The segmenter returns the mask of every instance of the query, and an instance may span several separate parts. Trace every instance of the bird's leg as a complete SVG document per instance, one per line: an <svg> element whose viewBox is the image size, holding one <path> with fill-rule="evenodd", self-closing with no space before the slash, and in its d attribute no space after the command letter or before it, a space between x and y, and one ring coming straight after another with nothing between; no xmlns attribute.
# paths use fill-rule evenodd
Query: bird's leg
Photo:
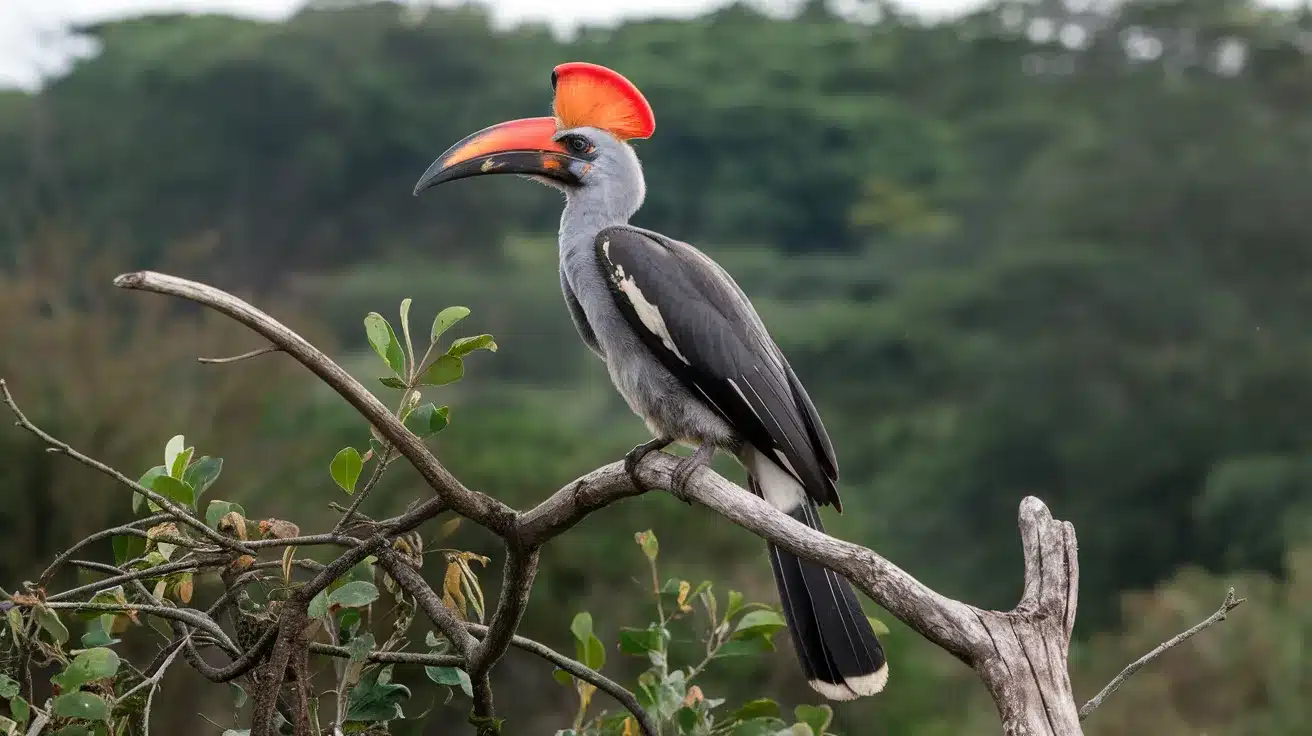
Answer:
<svg viewBox="0 0 1312 736"><path fill-rule="evenodd" d="M707 443L702 443L693 454L681 460L675 468L671 490L673 495L686 503L691 504L691 500L687 497L686 492L687 485L692 475L698 468L708 465L712 459L716 450L714 445Z"/></svg>
<svg viewBox="0 0 1312 736"><path fill-rule="evenodd" d="M660 451L674 442L674 438L662 436L636 446L625 456L625 469L634 485L642 492L651 490L641 482L637 474L638 466L645 456L653 452Z"/></svg>

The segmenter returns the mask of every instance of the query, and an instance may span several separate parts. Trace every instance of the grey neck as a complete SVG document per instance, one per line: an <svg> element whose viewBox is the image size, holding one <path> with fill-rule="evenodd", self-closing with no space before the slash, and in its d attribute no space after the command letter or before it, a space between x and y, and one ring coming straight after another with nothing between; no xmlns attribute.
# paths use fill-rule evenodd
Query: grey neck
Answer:
<svg viewBox="0 0 1312 736"><path fill-rule="evenodd" d="M627 224L638 208L631 203L615 197L608 197L604 191L590 191L587 187L568 193L560 224L559 239L562 256L578 249L590 249L596 236L602 229L613 226Z"/></svg>

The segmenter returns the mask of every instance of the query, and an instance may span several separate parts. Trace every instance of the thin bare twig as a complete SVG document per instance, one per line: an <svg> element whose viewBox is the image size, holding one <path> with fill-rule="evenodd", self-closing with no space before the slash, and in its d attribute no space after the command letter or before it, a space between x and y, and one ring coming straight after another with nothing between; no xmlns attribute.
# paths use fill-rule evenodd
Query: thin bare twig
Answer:
<svg viewBox="0 0 1312 736"><path fill-rule="evenodd" d="M657 733L656 725L631 692L622 686L596 671L577 661L563 655L541 643L515 634L511 639L511 644L515 647L531 653L548 661L579 679L595 686L600 690L607 693L631 713L645 734L653 736ZM476 624L467 624L467 631L478 637L487 637L489 627Z"/></svg>
<svg viewBox="0 0 1312 736"><path fill-rule="evenodd" d="M1233 587L1228 589L1227 593L1220 608L1208 618L1160 645L1122 670L1118 675L1093 698L1084 704L1079 711L1079 717L1081 721L1086 718L1133 675L1139 670L1167 651L1213 625L1225 620L1229 612L1246 601L1246 598L1237 598Z"/></svg>
<svg viewBox="0 0 1312 736"><path fill-rule="evenodd" d="M48 445L48 450L66 455L80 463L110 477L144 496L168 512L172 518L193 527L203 535L225 548L244 554L251 554L250 550L239 542L221 534L190 514L171 500L129 478L113 468L77 451L67 444L50 435L31 422L18 407L4 379L0 379L0 397L14 415L18 425L40 439Z"/></svg>
<svg viewBox="0 0 1312 736"><path fill-rule="evenodd" d="M207 358L201 357L197 358L198 362L204 364L229 364L271 353L282 351L278 346L270 345L235 356L220 358Z"/></svg>
<svg viewBox="0 0 1312 736"><path fill-rule="evenodd" d="M82 602L48 602L43 605L53 609L63 609L83 611L98 611L127 614L132 613L151 615L180 622L202 630L216 639L224 649L234 654L240 654L241 650L236 646L218 624L200 612L193 609L175 608L165 606Z"/></svg>
<svg viewBox="0 0 1312 736"><path fill-rule="evenodd" d="M148 534L140 527L150 527L172 518L167 514L160 513L132 522L128 524L100 531L81 540L55 558L41 575L36 584L40 587L46 586L57 571L59 567L66 563L76 552L92 543L116 536L135 536L146 538Z"/></svg>

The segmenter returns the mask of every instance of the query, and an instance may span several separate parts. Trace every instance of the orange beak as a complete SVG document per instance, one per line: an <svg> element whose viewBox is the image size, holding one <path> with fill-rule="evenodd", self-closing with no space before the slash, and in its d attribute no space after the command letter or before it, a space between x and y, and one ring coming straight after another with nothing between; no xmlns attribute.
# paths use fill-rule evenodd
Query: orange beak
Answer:
<svg viewBox="0 0 1312 736"><path fill-rule="evenodd" d="M545 177L573 186L581 184L581 177L590 167L590 162L568 155L564 147L553 139L557 131L557 121L551 117L539 117L504 122L474 133L452 146L429 167L415 186L414 195L436 185L458 179L487 174L515 174Z"/></svg>

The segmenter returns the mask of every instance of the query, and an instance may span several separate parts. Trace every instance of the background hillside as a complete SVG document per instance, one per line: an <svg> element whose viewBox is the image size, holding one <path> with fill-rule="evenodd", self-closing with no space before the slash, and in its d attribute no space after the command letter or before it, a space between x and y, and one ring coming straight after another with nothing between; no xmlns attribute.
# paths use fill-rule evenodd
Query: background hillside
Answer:
<svg viewBox="0 0 1312 736"><path fill-rule="evenodd" d="M226 497L305 520L327 518L328 460L361 430L355 414L277 356L220 368L192 360L259 347L238 329L149 297L115 292L108 278L126 268L157 267L244 293L352 366L365 366L361 317L413 296L417 313L465 303L476 331L494 333L502 349L444 398L458 419L439 444L442 459L464 482L522 507L647 437L574 334L557 287L554 234L558 195L509 178L457 183L415 200L411 185L447 145L492 122L547 111L550 67L568 59L613 65L645 91L658 116L656 137L638 144L650 192L636 223L699 245L723 263L751 296L823 413L842 467L845 515L828 520L831 532L872 547L945 594L1008 609L1021 592L1016 503L1036 493L1080 532L1082 590L1074 670L1076 693L1088 697L1121 666L1218 604L1228 583L1251 600L1227 622L1159 663L1090 719L1089 734L1292 736L1312 714L1312 118L1312 13L1268 11L1247 0L1088 2L1007 2L963 19L928 26L887 13L875 24L845 19L813 0L785 19L739 5L688 21L635 21L561 40L539 26L494 31L485 11L336 2L273 24L219 16L150 16L82 28L101 50L36 92L0 92L0 371L38 423L87 452L139 473L176 432L225 459ZM609 637L640 616L611 599L642 570L631 534L652 527L678 575L723 580L764 600L774 596L762 543L702 511L654 495L615 506L548 548L523 633L566 648L572 613L590 608ZM0 583L30 579L69 541L131 514L121 495L6 426L0 433ZM892 626L888 695L837 709L843 734L921 736L991 733L993 718L969 671L870 607ZM509 656L496 673L504 714L534 735L567 725L571 702L538 662ZM788 704L812 700L786 648L768 660L711 672L734 698L775 695ZM196 714L224 717L225 693L168 698L163 733L220 733ZM393 474L369 503L377 514L401 510L418 478ZM444 734L465 706L435 704L423 734ZM453 543L497 556L491 540L463 531ZM417 677L416 715L433 698Z"/></svg>

